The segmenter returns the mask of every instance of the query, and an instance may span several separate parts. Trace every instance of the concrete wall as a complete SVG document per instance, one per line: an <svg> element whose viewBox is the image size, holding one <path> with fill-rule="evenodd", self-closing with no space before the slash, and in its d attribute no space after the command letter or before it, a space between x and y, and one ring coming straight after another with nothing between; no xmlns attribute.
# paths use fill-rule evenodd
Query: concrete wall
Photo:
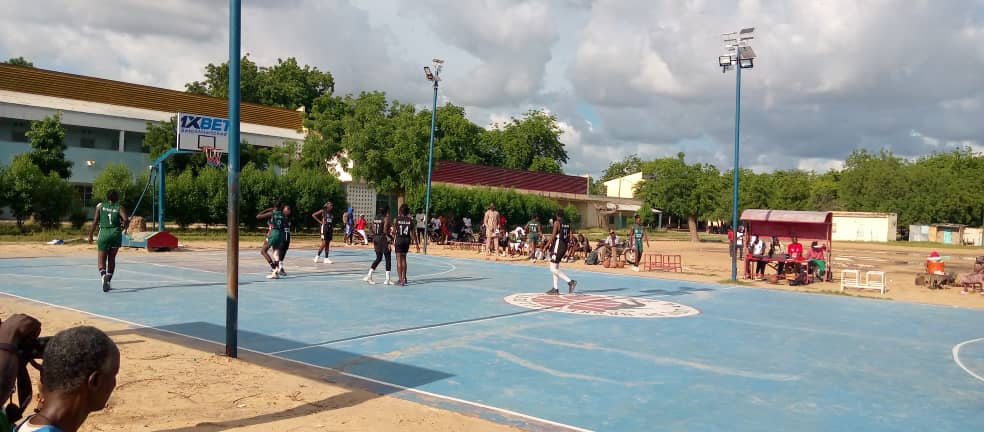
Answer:
<svg viewBox="0 0 984 432"><path fill-rule="evenodd" d="M889 213L836 212L835 212L832 219L832 241L886 242L896 240L897 222L897 215Z"/></svg>
<svg viewBox="0 0 984 432"><path fill-rule="evenodd" d="M963 238L963 243L969 245L980 246L984 246L984 229L968 227L964 229Z"/></svg>
<svg viewBox="0 0 984 432"><path fill-rule="evenodd" d="M628 198L634 198L634 187L637 183L641 182L643 178L641 172L623 177L607 181L604 183L607 188L607 196L611 197Z"/></svg>

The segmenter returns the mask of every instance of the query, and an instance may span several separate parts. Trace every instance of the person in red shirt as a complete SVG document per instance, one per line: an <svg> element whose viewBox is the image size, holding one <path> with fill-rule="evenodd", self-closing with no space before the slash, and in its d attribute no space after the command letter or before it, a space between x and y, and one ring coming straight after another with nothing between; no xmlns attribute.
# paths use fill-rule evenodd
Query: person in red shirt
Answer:
<svg viewBox="0 0 984 432"><path fill-rule="evenodd" d="M358 219L355 225L356 232L362 237L365 246L368 244L367 237L365 230L367 222L363 213Z"/></svg>
<svg viewBox="0 0 984 432"><path fill-rule="evenodd" d="M787 252L789 256L789 259L803 260L803 246L796 237L792 237L791 242L787 248Z"/></svg>

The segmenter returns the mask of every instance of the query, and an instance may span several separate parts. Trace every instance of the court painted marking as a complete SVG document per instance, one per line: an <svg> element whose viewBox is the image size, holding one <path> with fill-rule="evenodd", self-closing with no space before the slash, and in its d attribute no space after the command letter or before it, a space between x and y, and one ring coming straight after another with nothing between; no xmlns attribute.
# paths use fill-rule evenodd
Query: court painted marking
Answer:
<svg viewBox="0 0 984 432"><path fill-rule="evenodd" d="M952 356L957 365L970 375L978 380L984 382L984 378L972 371L967 367L963 363L960 359L959 354L962 347L966 345L982 341L984 341L984 338L979 338L966 341L960 343L955 345L952 349Z"/></svg>
<svg viewBox="0 0 984 432"><path fill-rule="evenodd" d="M335 369L288 358L276 356L246 348L239 347L240 350L264 356L274 357L280 360L329 371L358 380L385 386L396 390L409 392L424 396L479 408L512 417L528 420L577 432L593 432L592 430L578 427L537 417L506 409L467 400L412 388ZM0 292L3 295L43 305L79 313L125 324L139 328L157 331L181 337L185 337L213 345L224 346L224 344L190 335L146 325L118 318L42 301L4 292Z"/></svg>

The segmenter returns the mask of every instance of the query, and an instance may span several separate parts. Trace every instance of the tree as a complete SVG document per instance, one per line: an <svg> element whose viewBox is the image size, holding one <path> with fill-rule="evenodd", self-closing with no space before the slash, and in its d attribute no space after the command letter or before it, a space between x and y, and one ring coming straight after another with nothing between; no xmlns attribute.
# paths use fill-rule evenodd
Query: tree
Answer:
<svg viewBox="0 0 984 432"><path fill-rule="evenodd" d="M10 181L7 174L8 168L0 164L0 209L7 207L8 205L10 190Z"/></svg>
<svg viewBox="0 0 984 432"><path fill-rule="evenodd" d="M308 215L323 206L325 202L332 201L336 220L340 220L343 210L347 207L345 189L339 180L324 169L290 169L282 179L286 184L287 193L283 198L292 205L295 226L304 227L311 227L316 222Z"/></svg>
<svg viewBox="0 0 984 432"><path fill-rule="evenodd" d="M627 155L623 160L612 162L605 170L599 180L602 183L606 181L611 180L642 171L643 166L643 162L639 156L635 154Z"/></svg>
<svg viewBox="0 0 984 432"><path fill-rule="evenodd" d="M32 162L40 168L44 175L54 172L64 179L70 178L73 163L65 158L65 151L67 147L64 142L65 130L61 123L60 111L39 121L32 121L30 128L25 134L31 141L32 150L30 154Z"/></svg>
<svg viewBox="0 0 984 432"><path fill-rule="evenodd" d="M20 154L15 157L6 172L7 196L7 202L19 228L23 228L23 223L31 214L33 210L32 204L36 188L44 176L40 169L32 162L29 154Z"/></svg>
<svg viewBox="0 0 984 432"><path fill-rule="evenodd" d="M448 104L437 108L435 127L435 153L441 153L440 160L464 161L468 163L494 166L496 162L490 153L480 145L480 139L484 129L467 119L464 107ZM425 126L429 128L431 110L421 110L419 115L425 119Z"/></svg>
<svg viewBox="0 0 984 432"><path fill-rule="evenodd" d="M142 190L142 185L135 184L133 174L125 163L108 164L94 179L92 193L96 200L104 200L110 190L116 190L119 194L119 203L132 214L133 208Z"/></svg>
<svg viewBox="0 0 984 432"><path fill-rule="evenodd" d="M558 165L568 162L568 156L564 145L559 138L562 132L557 122L557 118L543 111L529 110L522 119L513 118L508 123L501 127L501 133L492 132L500 127L495 127L486 133L493 135L491 140L486 140L487 144L498 145L502 153L502 167L529 170L537 156L544 157L556 161Z"/></svg>
<svg viewBox="0 0 984 432"><path fill-rule="evenodd" d="M31 194L31 207L39 224L44 228L54 228L58 226L62 218L69 214L72 209L75 193L72 185L53 171L50 175L40 177Z"/></svg>
<svg viewBox="0 0 984 432"><path fill-rule="evenodd" d="M341 140L347 156L341 160L344 166L351 160L355 161L351 174L355 177L363 179L372 184L380 193L401 193L401 182L419 181L420 177L410 173L406 173L410 178L404 178L393 163L391 153L396 152L392 141L392 124L388 115L399 117L398 122L402 122L404 127L409 121L406 116L413 117L413 107L395 103L392 112L383 92L362 92L358 98L346 97L346 103L350 105L351 115L347 116L344 123L345 134ZM400 167L405 169L416 170L421 164L414 164L407 167ZM412 152L415 158L424 159L421 152Z"/></svg>
<svg viewBox="0 0 984 432"><path fill-rule="evenodd" d="M562 168L556 160L540 155L534 157L529 168L530 171L534 171L550 173L563 174Z"/></svg>
<svg viewBox="0 0 984 432"><path fill-rule="evenodd" d="M304 121L305 126L309 131L301 148L301 166L305 168L323 168L327 166L327 162L339 157L343 149L343 144L342 140L346 132L345 125L347 118L352 115L350 97L343 98L324 95L314 101L313 108Z"/></svg>
<svg viewBox="0 0 984 432"><path fill-rule="evenodd" d="M165 177L166 184L165 197L167 201L167 215L176 221L181 228L185 228L196 222L202 222L206 213L206 193L205 188L196 178L195 174L190 170L185 170L178 175Z"/></svg>
<svg viewBox="0 0 984 432"><path fill-rule="evenodd" d="M258 67L247 55L240 60L241 88L240 93L242 102L247 102L280 107L292 110L302 106L307 113L312 110L314 101L324 95L330 95L334 90L334 81L331 74L306 65L301 67L295 58L279 59L276 65L268 67ZM184 86L188 92L221 98L228 98L228 62L217 65L211 64L206 66L204 80L188 83Z"/></svg>
<svg viewBox="0 0 984 432"><path fill-rule="evenodd" d="M204 196L204 200L202 208L202 214L198 216L197 220L206 224L225 224L227 220L228 201L227 174L226 170L221 168L209 166L205 166L198 172L197 179L198 184L203 188L202 192Z"/></svg>
<svg viewBox="0 0 984 432"><path fill-rule="evenodd" d="M636 196L644 200L644 208L653 207L659 208L671 214L679 215L687 218L692 242L698 242L697 227L698 218L719 209L722 195L720 174L714 166L707 164L687 165L684 160L684 154L679 152L676 158L657 159L644 165L643 173L648 177L636 186Z"/></svg>
<svg viewBox="0 0 984 432"><path fill-rule="evenodd" d="M14 58L11 58L6 61L1 63L19 66L30 67L34 67L33 63L27 60L23 57L18 57Z"/></svg>

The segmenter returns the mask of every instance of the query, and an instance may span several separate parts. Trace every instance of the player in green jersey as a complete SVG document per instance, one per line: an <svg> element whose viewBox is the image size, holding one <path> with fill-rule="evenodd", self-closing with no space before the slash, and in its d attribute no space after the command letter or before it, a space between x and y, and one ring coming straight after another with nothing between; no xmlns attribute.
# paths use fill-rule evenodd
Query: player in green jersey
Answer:
<svg viewBox="0 0 984 432"><path fill-rule="evenodd" d="M108 292L111 288L110 283L116 268L116 257L121 246L123 232L129 221L126 211L119 203L119 193L115 190L110 190L107 194L107 201L100 203L96 206L93 222L88 235L88 242L93 244L93 235L98 225L99 231L97 242L98 256L98 267L102 283L103 292Z"/></svg>

